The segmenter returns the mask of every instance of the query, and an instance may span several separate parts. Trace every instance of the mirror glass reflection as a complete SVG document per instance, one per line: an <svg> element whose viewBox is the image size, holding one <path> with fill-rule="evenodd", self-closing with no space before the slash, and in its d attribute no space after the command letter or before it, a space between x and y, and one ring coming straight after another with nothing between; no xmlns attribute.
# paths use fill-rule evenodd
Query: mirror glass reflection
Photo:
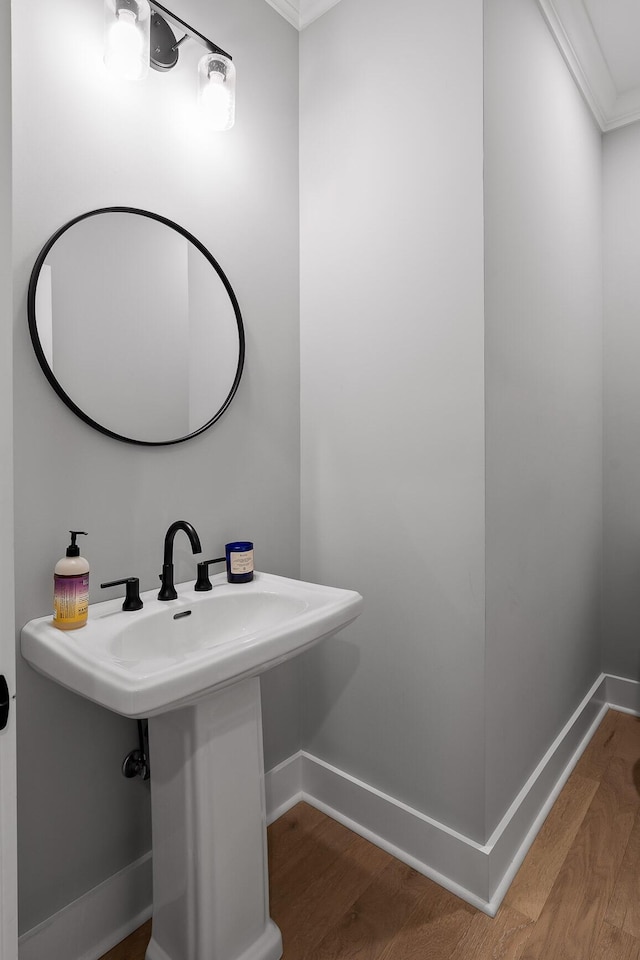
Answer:
<svg viewBox="0 0 640 960"><path fill-rule="evenodd" d="M65 226L44 248L33 271L29 300L29 320L33 344L44 372L63 400L91 425L121 440L150 444L174 443L194 435L212 424L227 407L238 385L244 358L244 336L238 303L225 275L210 253L184 229L158 216L126 207L91 212Z"/></svg>

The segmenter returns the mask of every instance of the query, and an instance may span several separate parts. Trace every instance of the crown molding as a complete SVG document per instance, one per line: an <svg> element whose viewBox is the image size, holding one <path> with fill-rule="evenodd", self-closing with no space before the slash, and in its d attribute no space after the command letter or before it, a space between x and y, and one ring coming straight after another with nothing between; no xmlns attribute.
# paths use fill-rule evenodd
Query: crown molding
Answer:
<svg viewBox="0 0 640 960"><path fill-rule="evenodd" d="M604 130L608 131L640 120L640 89L634 89L618 97L616 102L615 109L605 123Z"/></svg>
<svg viewBox="0 0 640 960"><path fill-rule="evenodd" d="M340 0L299 0L301 11L301 29L303 29L326 13L331 8L337 4Z"/></svg>
<svg viewBox="0 0 640 960"><path fill-rule="evenodd" d="M298 30L301 29L300 6L299 0L267 0L265 1Z"/></svg>
<svg viewBox="0 0 640 960"><path fill-rule="evenodd" d="M583 0L537 0L538 5L563 57L596 121L603 132L640 120L640 87L621 94L617 90ZM340 0L266 0L269 4L300 32L337 4Z"/></svg>
<svg viewBox="0 0 640 960"><path fill-rule="evenodd" d="M269 4L291 24L300 31L320 17L339 2L339 0L266 0Z"/></svg>
<svg viewBox="0 0 640 960"><path fill-rule="evenodd" d="M629 91L621 95L617 90L587 11L582 0L537 0L538 5L575 80L586 102L603 132L635 121L640 119L640 89Z"/></svg>

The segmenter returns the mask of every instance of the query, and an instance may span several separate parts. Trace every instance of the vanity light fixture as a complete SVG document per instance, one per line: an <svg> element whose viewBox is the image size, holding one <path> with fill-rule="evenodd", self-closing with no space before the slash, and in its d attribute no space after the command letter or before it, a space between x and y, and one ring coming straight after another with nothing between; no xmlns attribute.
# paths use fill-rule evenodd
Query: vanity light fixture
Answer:
<svg viewBox="0 0 640 960"><path fill-rule="evenodd" d="M224 131L232 128L235 118L235 68L230 55L169 10L153 0L104 0L105 18L105 47L104 60L108 69L127 80L140 80L146 77L149 66L164 72L171 70L178 62L180 45L188 39L194 39L208 50L198 63L198 100L203 121L213 130ZM173 28L183 35L177 40Z"/></svg>

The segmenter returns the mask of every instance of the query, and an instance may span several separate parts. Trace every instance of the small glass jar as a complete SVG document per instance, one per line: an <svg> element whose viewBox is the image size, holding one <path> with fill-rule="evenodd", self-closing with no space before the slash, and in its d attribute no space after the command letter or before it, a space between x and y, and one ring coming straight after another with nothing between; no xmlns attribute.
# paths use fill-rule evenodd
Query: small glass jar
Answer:
<svg viewBox="0 0 640 960"><path fill-rule="evenodd" d="M254 567L254 550L253 543L249 541L238 541L225 544L227 574L227 580L231 583L245 583L249 582L253 579Z"/></svg>

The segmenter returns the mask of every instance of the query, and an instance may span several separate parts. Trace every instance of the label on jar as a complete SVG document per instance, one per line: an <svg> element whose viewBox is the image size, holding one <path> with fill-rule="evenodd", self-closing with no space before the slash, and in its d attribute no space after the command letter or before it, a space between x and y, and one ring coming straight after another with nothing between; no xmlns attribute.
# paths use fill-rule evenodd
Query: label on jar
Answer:
<svg viewBox="0 0 640 960"><path fill-rule="evenodd" d="M248 551L231 551L229 555L230 561L230 573L233 575L240 575L253 572L253 562L254 553L252 549Z"/></svg>
<svg viewBox="0 0 640 960"><path fill-rule="evenodd" d="M89 572L73 576L66 576L54 574L54 606L53 621L69 625L76 624L80 625L86 620L88 613L89 583Z"/></svg>

